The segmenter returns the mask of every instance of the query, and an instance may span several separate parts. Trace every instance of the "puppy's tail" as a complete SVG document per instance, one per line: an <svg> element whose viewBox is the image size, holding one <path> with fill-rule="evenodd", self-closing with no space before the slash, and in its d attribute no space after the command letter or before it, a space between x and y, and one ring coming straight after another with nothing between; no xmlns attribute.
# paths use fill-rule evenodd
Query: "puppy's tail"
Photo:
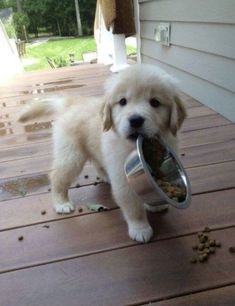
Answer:
<svg viewBox="0 0 235 306"><path fill-rule="evenodd" d="M43 100L41 100L33 101L26 105L20 113L18 117L18 121L23 122L42 116L60 112L64 109L65 105L65 99L61 98L60 99L56 98L57 99L50 98Z"/></svg>

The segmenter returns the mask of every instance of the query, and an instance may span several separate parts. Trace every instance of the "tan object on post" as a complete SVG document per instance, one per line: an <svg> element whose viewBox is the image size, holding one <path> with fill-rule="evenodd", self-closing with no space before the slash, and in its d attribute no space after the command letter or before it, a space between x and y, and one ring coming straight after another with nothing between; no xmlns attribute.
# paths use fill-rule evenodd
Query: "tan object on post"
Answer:
<svg viewBox="0 0 235 306"><path fill-rule="evenodd" d="M109 30L111 26L112 32L114 34L125 34L127 37L136 33L135 27L134 16L134 12L132 0L98 0L100 5L106 28Z"/></svg>

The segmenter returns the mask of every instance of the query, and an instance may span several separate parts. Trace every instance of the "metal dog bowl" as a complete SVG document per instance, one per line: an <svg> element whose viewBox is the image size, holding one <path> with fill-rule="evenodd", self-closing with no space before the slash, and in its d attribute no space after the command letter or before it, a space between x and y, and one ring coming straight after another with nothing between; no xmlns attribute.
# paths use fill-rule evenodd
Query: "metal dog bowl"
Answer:
<svg viewBox="0 0 235 306"><path fill-rule="evenodd" d="M190 204L191 198L191 188L189 180L185 171L179 159L171 148L160 136L156 136L155 140L161 151L160 157L156 156L159 167L159 172L169 186L176 186L183 190L184 195L179 199L170 197L169 195L159 182L160 180L152 174L151 168L144 156L144 143L146 139L141 136L139 136L136 142L137 147L127 158L124 166L127 179L129 184L137 194L143 201L145 203L155 206L169 203L171 205L177 208L186 208Z"/></svg>

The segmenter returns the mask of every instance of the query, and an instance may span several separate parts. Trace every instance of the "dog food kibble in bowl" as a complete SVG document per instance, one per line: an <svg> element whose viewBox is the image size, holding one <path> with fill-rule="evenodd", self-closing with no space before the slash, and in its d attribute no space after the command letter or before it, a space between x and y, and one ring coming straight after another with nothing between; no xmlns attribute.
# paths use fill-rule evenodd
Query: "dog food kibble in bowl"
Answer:
<svg viewBox="0 0 235 306"><path fill-rule="evenodd" d="M152 176L158 185L167 196L171 199L175 201L181 202L185 200L186 196L186 191L185 187L180 183L182 182L177 182L178 177L175 174L176 168L176 164L174 164L172 158L167 151L167 149L160 143L158 139L153 138L149 139L144 139L142 148L144 157L147 164L148 164L149 170Z"/></svg>

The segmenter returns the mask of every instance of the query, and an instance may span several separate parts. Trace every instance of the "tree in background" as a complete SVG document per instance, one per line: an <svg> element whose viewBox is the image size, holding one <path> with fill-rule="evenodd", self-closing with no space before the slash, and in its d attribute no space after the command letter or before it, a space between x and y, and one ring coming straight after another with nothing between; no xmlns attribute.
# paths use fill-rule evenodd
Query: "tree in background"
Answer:
<svg viewBox="0 0 235 306"><path fill-rule="evenodd" d="M94 27L94 23L96 6L96 0L79 0L81 18L83 31L84 33L89 35L93 34Z"/></svg>
<svg viewBox="0 0 235 306"><path fill-rule="evenodd" d="M30 22L29 27L29 31L38 35L38 28L45 28L47 32L51 32L55 35L64 36L74 36L78 35L77 26L76 14L74 1L68 0L59 1L57 0L43 0L39 1L31 0L23 0L23 11L28 14ZM93 34L93 28L95 12L96 4L96 0L80 0L79 3L81 19L83 34L88 35Z"/></svg>
<svg viewBox="0 0 235 306"><path fill-rule="evenodd" d="M21 39L22 40L27 40L27 37L26 30L25 30L29 24L29 19L27 15L27 14L21 12L17 12L13 14L13 23L16 33L17 38Z"/></svg>
<svg viewBox="0 0 235 306"><path fill-rule="evenodd" d="M9 8L13 8L14 11L18 10L16 8L16 1L14 0L1 0L0 3L0 9Z"/></svg>
<svg viewBox="0 0 235 306"><path fill-rule="evenodd" d="M9 38L16 38L16 33L15 28L13 24L13 16L8 17L10 18L4 18L1 20L3 23L5 27L5 29L7 33ZM0 10L5 9L12 8L15 12L16 10L16 1L14 0L0 0ZM11 13L11 10L10 11Z"/></svg>
<svg viewBox="0 0 235 306"><path fill-rule="evenodd" d="M43 32L61 36L77 36L78 34L77 22L76 17L75 2L71 0L65 0L61 1L55 0L0 0L0 9L3 8L12 7L14 12L20 12L24 15L16 15L14 19L17 25L17 32L21 39L22 34L19 30L19 24L24 24L27 28L28 32L38 36L39 32L43 30ZM79 4L82 29L83 35L91 35L93 32L93 27L95 15L96 0L78 0Z"/></svg>

